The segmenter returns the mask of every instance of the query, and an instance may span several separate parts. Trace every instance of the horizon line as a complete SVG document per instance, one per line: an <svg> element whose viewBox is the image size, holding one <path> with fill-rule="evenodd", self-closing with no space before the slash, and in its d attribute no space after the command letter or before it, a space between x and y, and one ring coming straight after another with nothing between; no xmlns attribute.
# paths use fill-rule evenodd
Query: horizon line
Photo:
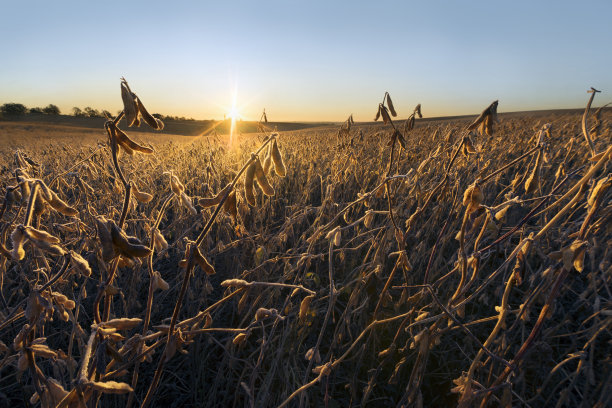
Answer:
<svg viewBox="0 0 612 408"><path fill-rule="evenodd" d="M585 109L584 107L575 107L573 108L542 108L526 110L515 110L505 111L501 110L496 113L500 114L516 114L525 113L565 111L565 112L576 111L581 111ZM295 120L273 120L268 123L295 123L318 124L332 124L341 123L347 120L318 120L314 119L306 120ZM171 121L179 121L218 122L231 121L230 116L224 119L208 118L209 119L170 115L159 114L165 117L172 117ZM436 120L462 118L479 115L479 112L464 114L453 114L430 116L425 116L421 119ZM77 116L67 113L63 113L61 109L59 115L27 112L26 115L39 115L52 117L57 116L78 117L96 119L103 119L105 116ZM591 109L612 109L609 103L598 106L592 106ZM354 123L378 123L373 120L359 120ZM257 123L257 120L245 120L244 118L236 121L238 122L250 122ZM20 103L18 102L4 102L0 106L10 103ZM402 121L407 119L396 118L395 121ZM106 110L100 110L99 113L101 113ZM29 110L30 108L23 104ZM12 116L15 118L19 116ZM37 105L35 108L39 108Z"/></svg>

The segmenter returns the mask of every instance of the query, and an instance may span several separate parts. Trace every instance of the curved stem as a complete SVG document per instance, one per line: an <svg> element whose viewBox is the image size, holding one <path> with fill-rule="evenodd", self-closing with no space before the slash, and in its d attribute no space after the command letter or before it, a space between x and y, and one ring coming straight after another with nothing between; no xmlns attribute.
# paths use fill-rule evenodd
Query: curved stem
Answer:
<svg viewBox="0 0 612 408"><path fill-rule="evenodd" d="M586 140L590 150L593 157L596 153L594 144L590 137L590 135L587 123L588 115L590 108L596 93L601 92L591 87L591 91L587 91L592 94L591 95L587 104L584 112L582 118L582 128L583 134Z"/></svg>

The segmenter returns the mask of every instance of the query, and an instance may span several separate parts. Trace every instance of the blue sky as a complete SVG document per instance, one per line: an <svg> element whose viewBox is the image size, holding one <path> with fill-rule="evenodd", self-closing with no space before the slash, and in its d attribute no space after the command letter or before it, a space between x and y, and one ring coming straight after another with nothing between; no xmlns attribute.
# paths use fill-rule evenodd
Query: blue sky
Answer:
<svg viewBox="0 0 612 408"><path fill-rule="evenodd" d="M10 1L2 0L0 18L0 102L20 102L32 107L55 103L66 113L74 106L113 110L121 109L119 78L124 75L150 111L204 119L222 117L230 107L235 89L239 111L247 119L257 119L264 106L271 120L343 120L352 112L356 120L372 120L384 91L390 91L401 118L408 115L416 103L422 103L424 116L478 113L494 99L500 99L499 111L583 107L590 85L602 90L599 103L612 101L612 1L333 1L277 0L239 1Z"/></svg>

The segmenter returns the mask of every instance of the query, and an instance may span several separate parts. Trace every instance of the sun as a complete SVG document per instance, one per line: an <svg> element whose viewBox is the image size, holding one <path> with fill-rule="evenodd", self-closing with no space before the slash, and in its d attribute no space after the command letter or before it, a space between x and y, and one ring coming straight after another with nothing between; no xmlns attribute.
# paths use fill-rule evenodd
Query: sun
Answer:
<svg viewBox="0 0 612 408"><path fill-rule="evenodd" d="M234 143L235 136L236 130L236 122L240 116L240 115L237 108L236 107L236 92L235 90L234 94L232 106L229 110L228 115L231 120L230 135L230 145L231 147Z"/></svg>
<svg viewBox="0 0 612 408"><path fill-rule="evenodd" d="M233 145L237 135L240 134L239 129L239 122L246 118L242 114L237 102L237 85L234 85L231 96L231 107L225 107L225 119L230 119L230 134L229 143L231 147Z"/></svg>
<svg viewBox="0 0 612 408"><path fill-rule="evenodd" d="M227 114L227 117L232 120L237 120L241 118L241 115L239 111L236 106L232 106Z"/></svg>

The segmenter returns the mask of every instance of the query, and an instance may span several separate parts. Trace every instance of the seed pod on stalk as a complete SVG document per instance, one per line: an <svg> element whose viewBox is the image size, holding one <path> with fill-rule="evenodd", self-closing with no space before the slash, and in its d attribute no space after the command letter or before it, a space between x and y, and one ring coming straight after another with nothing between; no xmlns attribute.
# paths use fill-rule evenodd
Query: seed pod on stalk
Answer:
<svg viewBox="0 0 612 408"><path fill-rule="evenodd" d="M131 192L136 199L140 202L144 203L148 203L153 199L153 195L149 194L145 192L139 191L135 183L132 183L132 187Z"/></svg>
<svg viewBox="0 0 612 408"><path fill-rule="evenodd" d="M136 151L145 154L151 154L155 152L152 148L140 145L130 139L128 135L120 129L110 122L109 126L114 137L119 146L125 150L127 154L133 155L133 152Z"/></svg>
<svg viewBox="0 0 612 408"><path fill-rule="evenodd" d="M238 211L237 208L237 203L236 192L234 189L228 196L228 197L224 203L223 207L224 211L228 213L232 218L234 222L235 223L236 223Z"/></svg>
<svg viewBox="0 0 612 408"><path fill-rule="evenodd" d="M136 102L140 113L143 119L149 126L155 130L163 130L165 124L160 119L153 116L147 111L142 102L139 98L136 98Z"/></svg>
<svg viewBox="0 0 612 408"><path fill-rule="evenodd" d="M159 230L159 229L155 228L154 231L154 247L157 252L159 252L168 248L168 243L164 237Z"/></svg>
<svg viewBox="0 0 612 408"><path fill-rule="evenodd" d="M129 258L138 257L145 257L150 255L151 251L148 247L144 246L137 238L128 236L112 221L109 221L111 238L116 252Z"/></svg>
<svg viewBox="0 0 612 408"><path fill-rule="evenodd" d="M477 183L474 183L465 190L463 200L463 205L467 206L466 210L468 214L478 209L484 197Z"/></svg>
<svg viewBox="0 0 612 408"><path fill-rule="evenodd" d="M244 188L245 186L245 196L247 203L251 206L255 206L254 185L254 180L256 168L256 164L254 160L248 167L245 173Z"/></svg>
<svg viewBox="0 0 612 408"><path fill-rule="evenodd" d="M270 170L272 166L271 145L270 144L266 150L266 155L263 164L264 173L267 175L270 173Z"/></svg>
<svg viewBox="0 0 612 408"><path fill-rule="evenodd" d="M275 192L273 187L270 184L265 174L260 160L257 157L255 160L255 178L262 190L265 195L269 196L273 196Z"/></svg>
<svg viewBox="0 0 612 408"><path fill-rule="evenodd" d="M497 114L498 101L496 100L489 105L478 117L473 123L468 126L467 130L473 130L479 127L479 132L483 135L485 134L489 136L493 136L493 124L496 120Z"/></svg>
<svg viewBox="0 0 612 408"><path fill-rule="evenodd" d="M387 105L392 116L395 117L397 116L394 106L390 97L390 95L387 91L386 95L386 99Z"/></svg>
<svg viewBox="0 0 612 408"><path fill-rule="evenodd" d="M107 262L111 260L116 256L111 235L110 230L108 226L108 220L102 216L99 216L95 218L98 233L98 237L100 241L102 249L102 259Z"/></svg>
<svg viewBox="0 0 612 408"><path fill-rule="evenodd" d="M121 94L124 106L124 111L128 127L140 125L140 117L152 128L155 130L161 130L165 127L163 122L149 113L142 102L137 95L132 92L125 78L121 78Z"/></svg>
<svg viewBox="0 0 612 408"><path fill-rule="evenodd" d="M381 104L380 107L380 113L383 119L383 122L386 124L390 122L391 122L391 117L390 119L389 113L387 109L384 105Z"/></svg>
<svg viewBox="0 0 612 408"><path fill-rule="evenodd" d="M310 295L305 297L302 301L300 305L299 314L299 321L303 323L305 320L311 303L314 298L314 295Z"/></svg>
<svg viewBox="0 0 612 408"><path fill-rule="evenodd" d="M283 162L282 156L278 147L277 142L275 139L272 145L272 147L271 156L274 163L275 171L277 175L281 177L285 177L286 175L286 170L285 166Z"/></svg>
<svg viewBox="0 0 612 408"><path fill-rule="evenodd" d="M193 253L194 259L196 262L204 272L208 275L212 275L216 273L214 268L207 259L203 256L198 247L194 247L193 249Z"/></svg>
<svg viewBox="0 0 612 408"><path fill-rule="evenodd" d="M218 194L211 198L203 198L199 199L199 205L205 208L211 207L219 204L227 192L231 187L231 184L227 184Z"/></svg>
<svg viewBox="0 0 612 408"><path fill-rule="evenodd" d="M25 237L22 226L17 226L11 234L11 239L13 248L11 254L13 259L17 261L23 260L25 256L25 252L23 248L23 245L25 241Z"/></svg>
<svg viewBox="0 0 612 408"><path fill-rule="evenodd" d="M537 155L536 162L532 171L525 183L525 192L528 194L534 193L538 189L540 182L540 176L542 161L542 150L540 150Z"/></svg>
<svg viewBox="0 0 612 408"><path fill-rule="evenodd" d="M123 101L124 107L124 111L128 127L130 127L134 125L139 126L138 114L139 110L135 100L135 95L132 94L128 84L126 80L123 77L121 80L121 96Z"/></svg>

